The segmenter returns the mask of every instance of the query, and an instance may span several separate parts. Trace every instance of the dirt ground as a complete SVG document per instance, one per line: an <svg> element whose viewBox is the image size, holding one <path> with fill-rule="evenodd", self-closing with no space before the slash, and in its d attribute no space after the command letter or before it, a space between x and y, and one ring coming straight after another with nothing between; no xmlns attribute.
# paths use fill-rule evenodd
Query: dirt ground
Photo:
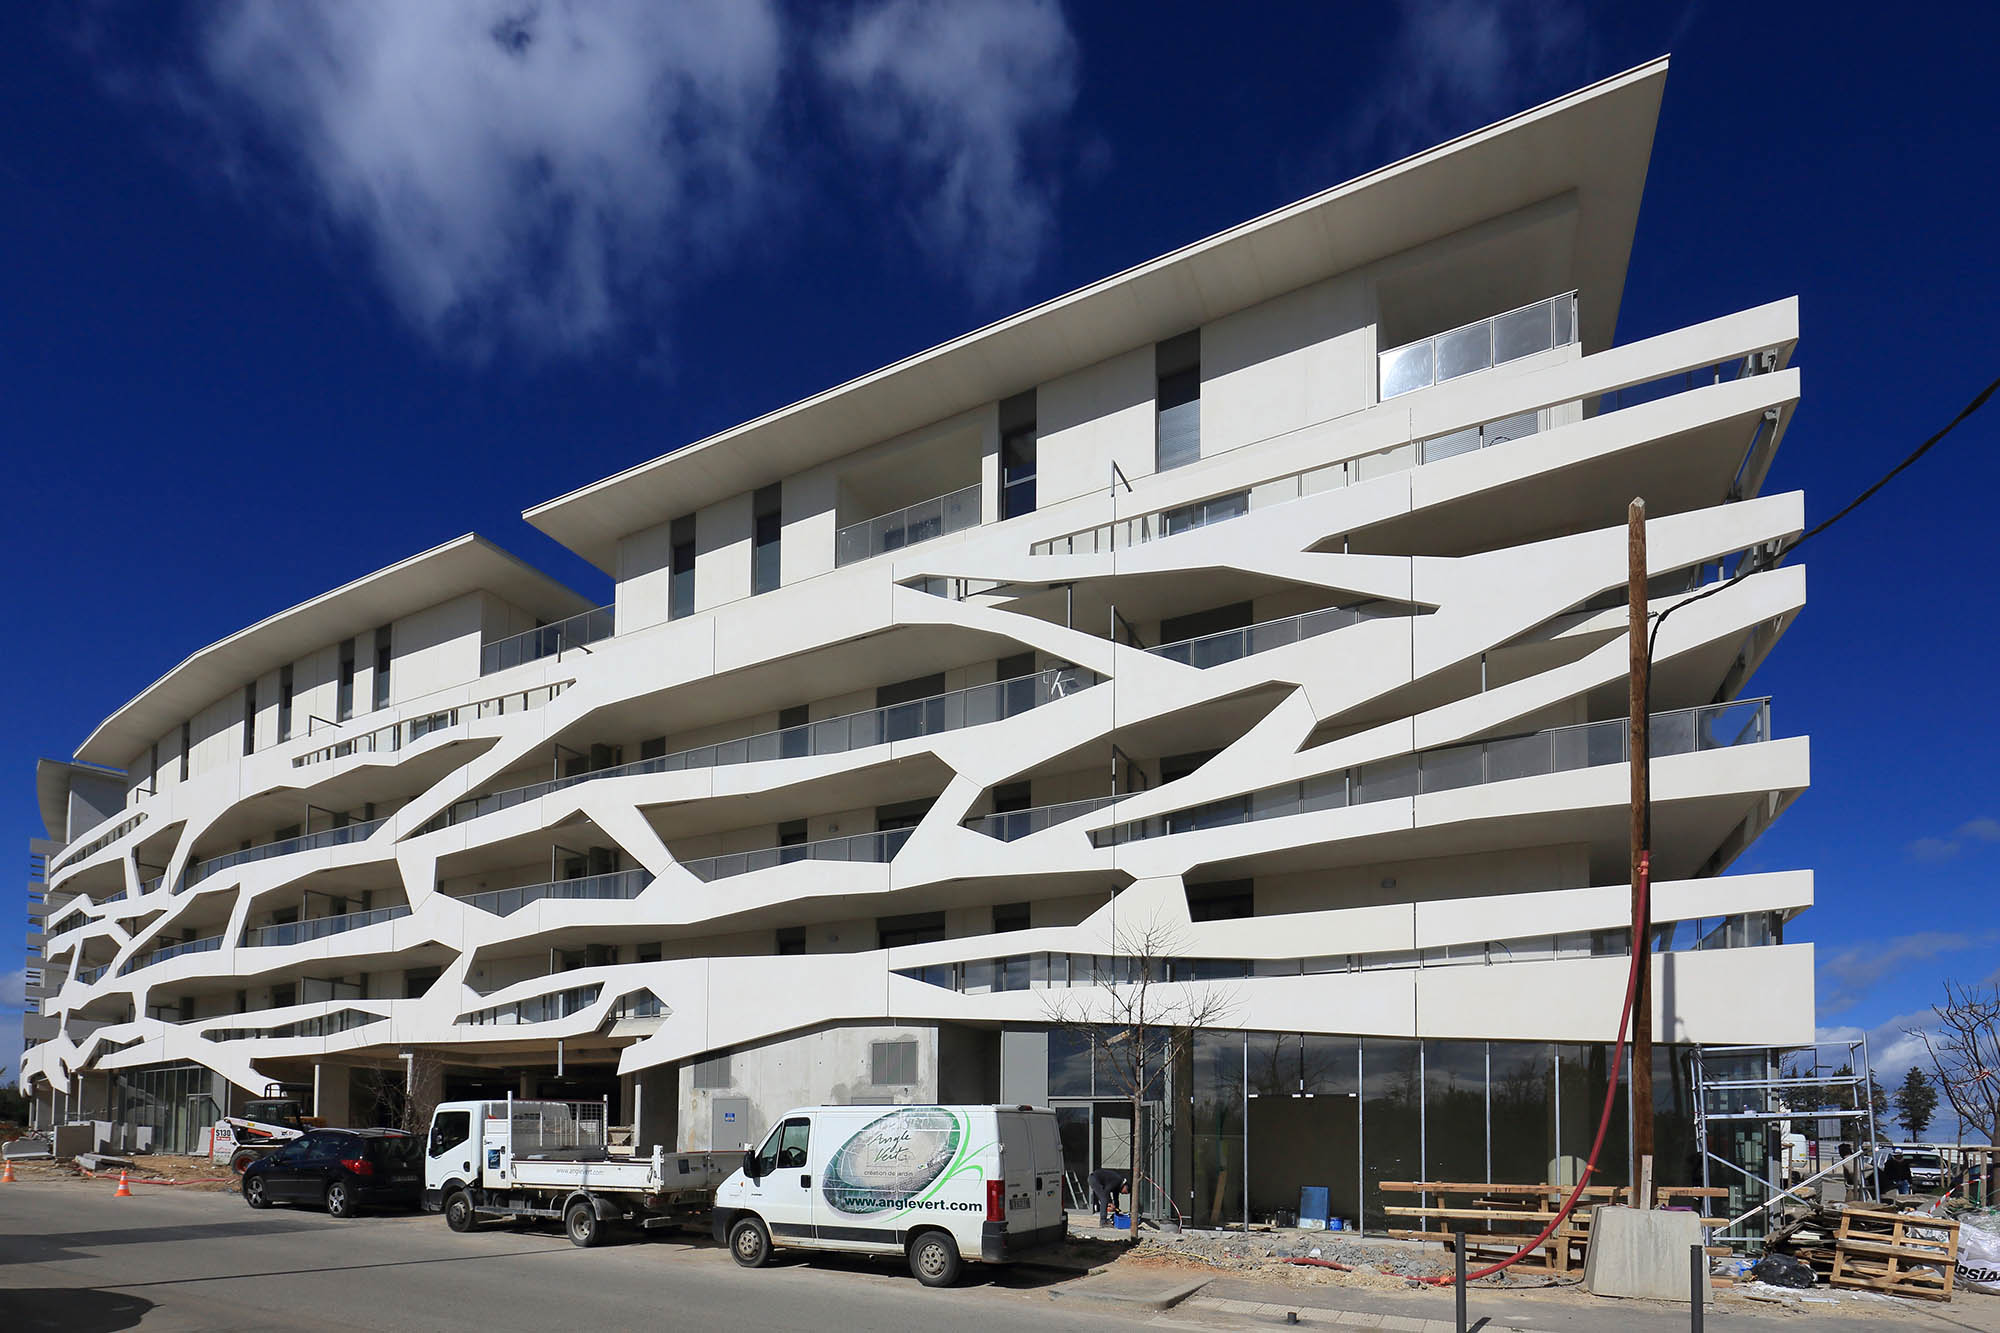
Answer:
<svg viewBox="0 0 2000 1333"><path fill-rule="evenodd" d="M137 1168L129 1173L131 1181L174 1185L185 1189L209 1192L238 1193L238 1178L231 1174L226 1164L211 1164L204 1160L177 1155L136 1155L129 1158ZM114 1188L119 1174L116 1169L98 1173L94 1179L71 1163L52 1163L46 1160L13 1162L15 1174L21 1179L68 1179L81 1185Z"/></svg>

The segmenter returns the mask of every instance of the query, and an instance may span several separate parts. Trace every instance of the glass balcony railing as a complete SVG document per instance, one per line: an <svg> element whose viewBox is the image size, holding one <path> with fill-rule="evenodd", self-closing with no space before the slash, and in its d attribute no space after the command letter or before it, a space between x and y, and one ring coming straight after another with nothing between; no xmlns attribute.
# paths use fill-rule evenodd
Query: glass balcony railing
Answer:
<svg viewBox="0 0 2000 1333"><path fill-rule="evenodd" d="M387 819L376 819L325 830L320 832L249 847L191 864L185 872L175 892L180 892L223 870L239 865L303 851L343 845L365 840L385 823Z"/></svg>
<svg viewBox="0 0 2000 1333"><path fill-rule="evenodd" d="M83 844L64 850L49 867L50 874L87 858L137 828L148 817L143 813L137 813L121 821L111 829Z"/></svg>
<svg viewBox="0 0 2000 1333"><path fill-rule="evenodd" d="M909 839L912 829L905 828L729 854L683 862L684 868L705 882L745 874L793 862L810 861L888 863Z"/></svg>
<svg viewBox="0 0 2000 1333"><path fill-rule="evenodd" d="M219 950L224 942L224 937L216 936L182 942L160 947L131 959L119 969L119 976L180 956Z"/></svg>
<svg viewBox="0 0 2000 1333"><path fill-rule="evenodd" d="M539 708L556 698L573 682L562 681L524 691L517 691L389 724L292 758L294 768L334 760L357 754L395 752L426 737L458 726L463 722Z"/></svg>
<svg viewBox="0 0 2000 1333"><path fill-rule="evenodd" d="M528 802L560 790L589 781L839 753L1005 720L1101 683L1103 677L1086 667L1060 667L1025 676L705 746L607 768L562 777L456 803L421 827L425 834Z"/></svg>
<svg viewBox="0 0 2000 1333"><path fill-rule="evenodd" d="M1097 831L1091 836L1097 846L1244 823L1628 761L1630 728L1623 719L1557 728L1525 735L1439 748L1331 773ZM1735 747L1771 739L1769 698L1761 698L1653 714L1649 733L1653 758Z"/></svg>
<svg viewBox="0 0 2000 1333"><path fill-rule="evenodd" d="M457 1021L461 1025L515 1025L537 1023L563 1018L581 1012L597 1002L602 992L602 982L559 992L534 997L461 1015Z"/></svg>
<svg viewBox="0 0 2000 1333"><path fill-rule="evenodd" d="M1401 609L1377 612L1359 608L1329 608L1149 648L1146 652L1201 669L1215 666L1326 634L1367 620L1401 614Z"/></svg>
<svg viewBox="0 0 2000 1333"><path fill-rule="evenodd" d="M977 483L957 491L918 502L902 509L840 528L836 532L836 566L843 566L981 524L981 486Z"/></svg>
<svg viewBox="0 0 2000 1333"><path fill-rule="evenodd" d="M109 970L109 964L78 971L76 975L79 982L86 985L93 984L107 974Z"/></svg>
<svg viewBox="0 0 2000 1333"><path fill-rule="evenodd" d="M1576 342L1576 293L1570 292L1382 352L1378 356L1380 398L1384 400Z"/></svg>
<svg viewBox="0 0 2000 1333"><path fill-rule="evenodd" d="M642 868L579 878L483 892L467 896L459 900L468 905L499 916L507 916L534 902L546 899L599 900L625 900L634 898L653 882L654 876Z"/></svg>
<svg viewBox="0 0 2000 1333"><path fill-rule="evenodd" d="M481 674L486 675L551 656L613 636L615 632L614 606L603 606L555 623L540 627L483 646L481 650Z"/></svg>
<svg viewBox="0 0 2000 1333"><path fill-rule="evenodd" d="M1009 842L1023 838L1103 808L1122 798L1109 795L1021 810L990 814L967 821L963 827L990 837Z"/></svg>
<svg viewBox="0 0 2000 1333"><path fill-rule="evenodd" d="M303 920L250 929L246 931L244 942L246 947L274 947L294 944L326 937L409 916L412 909L405 904L379 909Z"/></svg>

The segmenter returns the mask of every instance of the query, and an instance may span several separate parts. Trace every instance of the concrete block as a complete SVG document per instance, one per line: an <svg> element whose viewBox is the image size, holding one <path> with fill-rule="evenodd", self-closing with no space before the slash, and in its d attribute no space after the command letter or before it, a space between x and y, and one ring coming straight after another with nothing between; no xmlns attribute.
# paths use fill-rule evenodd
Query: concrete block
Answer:
<svg viewBox="0 0 2000 1333"><path fill-rule="evenodd" d="M1690 1212L1602 1205L1593 1208L1585 1266L1584 1287L1594 1295L1686 1302L1689 1298L1690 1248L1704 1242L1697 1214ZM1704 1263L1700 1297L1705 1304L1713 1299Z"/></svg>

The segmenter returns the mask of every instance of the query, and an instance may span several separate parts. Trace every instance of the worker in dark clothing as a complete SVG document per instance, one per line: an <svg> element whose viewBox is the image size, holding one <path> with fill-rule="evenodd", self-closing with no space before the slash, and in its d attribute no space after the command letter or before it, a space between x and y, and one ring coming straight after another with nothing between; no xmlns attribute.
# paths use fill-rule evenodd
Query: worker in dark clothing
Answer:
<svg viewBox="0 0 2000 1333"><path fill-rule="evenodd" d="M1116 1211L1118 1198L1126 1187L1126 1178L1123 1172L1109 1168L1100 1168L1090 1173L1088 1180L1093 1205L1097 1207L1100 1227L1110 1226L1112 1212Z"/></svg>

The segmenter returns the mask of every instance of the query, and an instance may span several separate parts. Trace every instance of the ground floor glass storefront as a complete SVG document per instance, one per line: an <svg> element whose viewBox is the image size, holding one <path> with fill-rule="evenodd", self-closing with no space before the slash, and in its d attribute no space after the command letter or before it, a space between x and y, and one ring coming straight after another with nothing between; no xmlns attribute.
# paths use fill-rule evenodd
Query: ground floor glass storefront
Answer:
<svg viewBox="0 0 2000 1333"><path fill-rule="evenodd" d="M222 1113L227 1090L223 1077L200 1065L191 1063L118 1071L111 1075L109 1118L133 1136L135 1147L157 1153L191 1153L197 1148L202 1130L212 1127Z"/></svg>
<svg viewBox="0 0 2000 1333"><path fill-rule="evenodd" d="M1170 1090L1164 1100L1185 1123L1171 1126L1192 1178L1174 1190L1193 1226L1262 1222L1298 1207L1302 1186L1326 1187L1333 1215L1377 1233L1389 1228L1380 1181L1574 1183L1595 1137L1612 1052L1608 1044L1443 1041L1269 1033L1201 1032L1180 1069L1188 1090ZM1698 1183L1699 1167L1694 1153L1691 1063L1684 1048L1656 1047L1654 1055L1655 1178L1661 1185ZM1628 1069L1621 1069L1609 1131L1593 1184L1626 1184L1629 1176Z"/></svg>

